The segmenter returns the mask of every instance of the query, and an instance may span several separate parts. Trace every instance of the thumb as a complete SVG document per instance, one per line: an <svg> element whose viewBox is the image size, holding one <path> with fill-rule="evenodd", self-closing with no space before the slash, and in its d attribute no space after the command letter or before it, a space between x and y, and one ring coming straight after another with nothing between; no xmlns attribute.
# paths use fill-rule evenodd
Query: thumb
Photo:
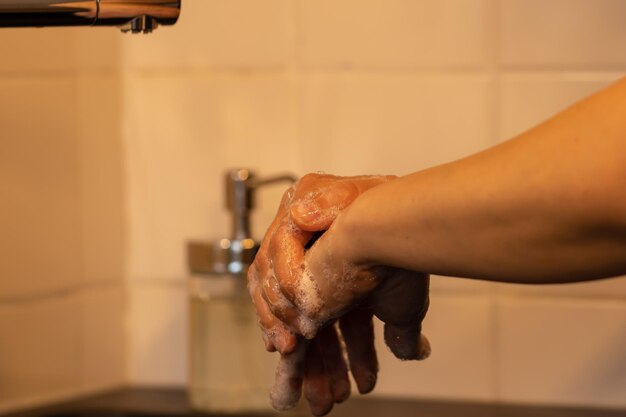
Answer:
<svg viewBox="0 0 626 417"><path fill-rule="evenodd" d="M343 210L354 201L359 194L357 187L348 182L335 182L325 187L319 189L315 192L306 194L293 202L290 208L290 216L296 226L302 230L312 232L327 230L342 210Z"/></svg>
<svg viewBox="0 0 626 417"><path fill-rule="evenodd" d="M378 267L375 273L383 278L381 283L372 296L374 312L377 317L385 323L384 330L385 343L396 357L403 360L419 360L426 359L430 354L430 345L425 336L421 334L422 323L429 306L429 299L428 295L429 281L428 275L400 269L384 267Z"/></svg>
<svg viewBox="0 0 626 417"><path fill-rule="evenodd" d="M410 323L399 325L389 323L385 323L384 330L384 338L385 342L394 355L399 359L404 360L422 360L426 359L430 356L431 350L430 343L425 335L421 334L421 323Z"/></svg>
<svg viewBox="0 0 626 417"><path fill-rule="evenodd" d="M290 209L290 215L296 226L305 231L313 232L327 230L341 211L347 207L361 194L371 188L397 178L391 175L383 176L379 175L369 176L341 177L309 174L301 179L295 193L293 203Z"/></svg>

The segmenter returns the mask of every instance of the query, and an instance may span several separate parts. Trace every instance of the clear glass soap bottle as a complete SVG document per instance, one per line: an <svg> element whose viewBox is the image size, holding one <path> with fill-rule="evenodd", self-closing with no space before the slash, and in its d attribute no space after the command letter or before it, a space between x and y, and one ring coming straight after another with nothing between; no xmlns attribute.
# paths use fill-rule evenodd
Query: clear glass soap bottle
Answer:
<svg viewBox="0 0 626 417"><path fill-rule="evenodd" d="M281 181L293 181L293 177L286 175L277 176L266 180L257 180L249 169L235 169L226 174L226 205L232 215L232 236L209 242L190 242L188 246L188 263L191 274L189 281L190 309L190 332L189 395L192 406L197 410L214 413L266 413L271 411L269 396L278 355L267 353L264 348L257 318L248 293L246 282L247 269L252 262L259 246L250 233L250 213L254 205L254 193L259 186Z"/></svg>
<svg viewBox="0 0 626 417"><path fill-rule="evenodd" d="M191 403L196 410L225 413L256 412L270 411L268 395L272 383L277 356L266 352L262 342L256 316L245 287L245 279L227 274L210 277L192 277L190 281L190 333L191 337L190 350L190 381L189 390Z"/></svg>

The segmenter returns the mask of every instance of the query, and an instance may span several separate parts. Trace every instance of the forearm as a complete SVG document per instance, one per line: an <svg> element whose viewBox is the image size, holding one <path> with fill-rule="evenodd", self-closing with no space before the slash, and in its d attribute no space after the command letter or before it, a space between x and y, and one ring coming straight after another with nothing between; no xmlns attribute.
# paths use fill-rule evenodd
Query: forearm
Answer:
<svg viewBox="0 0 626 417"><path fill-rule="evenodd" d="M462 160L407 176L372 189L360 196L337 220L338 241L347 255L361 264L380 264L445 275L518 282L564 282L598 278L626 273L626 79L574 106L545 123L508 142Z"/></svg>

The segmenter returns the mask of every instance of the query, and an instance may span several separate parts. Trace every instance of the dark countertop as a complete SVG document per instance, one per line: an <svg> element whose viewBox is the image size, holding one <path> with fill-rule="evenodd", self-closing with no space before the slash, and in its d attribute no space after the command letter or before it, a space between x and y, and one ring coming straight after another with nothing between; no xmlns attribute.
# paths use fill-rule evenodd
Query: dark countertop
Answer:
<svg viewBox="0 0 626 417"><path fill-rule="evenodd" d="M524 406L512 405L396 399L371 398L353 398L343 404L335 406L330 416L335 417L357 416L362 417L410 417L622 417L626 417L626 410L611 410ZM5 415L7 417L151 417L220 416L217 414L207 414L195 413L188 403L185 390L179 388L173 389L150 389L134 388L113 391L43 408ZM277 413L268 415L291 417L293 413Z"/></svg>

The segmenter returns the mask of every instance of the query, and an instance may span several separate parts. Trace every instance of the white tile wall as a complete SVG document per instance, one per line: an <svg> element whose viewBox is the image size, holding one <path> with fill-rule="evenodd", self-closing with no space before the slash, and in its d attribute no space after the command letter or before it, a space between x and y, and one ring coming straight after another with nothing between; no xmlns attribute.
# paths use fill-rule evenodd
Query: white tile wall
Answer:
<svg viewBox="0 0 626 417"><path fill-rule="evenodd" d="M122 36L115 30L85 29L0 29L0 195L0 369L0 412L65 398L96 390L118 386L126 380L123 276L125 220L123 210L123 174L120 134L120 114L117 37Z"/></svg>
<svg viewBox="0 0 626 417"><path fill-rule="evenodd" d="M84 359L83 368L83 385L85 390L90 391L109 389L121 386L125 383L127 373L126 348L126 307L127 301L124 287L120 284L114 284L88 289L82 295L82 330Z"/></svg>
<svg viewBox="0 0 626 417"><path fill-rule="evenodd" d="M485 76L462 76L378 74L334 74L307 77L303 94L302 131L303 164L305 171L324 171L341 175L355 175L373 173L406 174L462 157L487 147L491 138L488 132L487 93L488 82Z"/></svg>
<svg viewBox="0 0 626 417"><path fill-rule="evenodd" d="M188 355L187 343L188 335L188 299L186 286L179 283L145 282L131 285L129 303L129 327L131 331L129 335L129 378L132 383L140 385L183 385L187 383Z"/></svg>
<svg viewBox="0 0 626 417"><path fill-rule="evenodd" d="M626 65L626 56L623 51L626 40L626 26L622 23L626 12L626 3L620 0L500 0L501 15L500 19L501 35L500 51L501 63L508 68L540 68L592 70L597 69L618 68L623 69Z"/></svg>
<svg viewBox="0 0 626 417"><path fill-rule="evenodd" d="M121 281L124 275L126 244L126 222L124 210L125 186L125 172L121 141L120 80L113 74L103 74L80 75L77 79L78 88L77 99L78 105L75 111L80 156L79 163L80 169L81 223L83 280L88 282Z"/></svg>
<svg viewBox="0 0 626 417"><path fill-rule="evenodd" d="M169 70L219 68L263 68L268 69L285 67L294 54L294 28L293 15L296 2L288 0L268 0L261 2L250 0L197 0L185 2L178 24L174 27L161 28L149 36L129 37L123 39L125 65L135 69Z"/></svg>
<svg viewBox="0 0 626 417"><path fill-rule="evenodd" d="M401 68L484 68L488 45L487 38L489 26L488 17L488 0L445 0L436 2L424 0L302 0L299 16L301 42L298 49L300 61L305 68L374 68L378 69Z"/></svg>
<svg viewBox="0 0 626 417"><path fill-rule="evenodd" d="M37 398L53 394L60 395L67 395L80 389L83 383L82 364L83 365L81 300L75 293L33 303L23 303L15 305L0 305L0 335L3 335L0 351L0 407L4 407L26 397Z"/></svg>
<svg viewBox="0 0 626 417"><path fill-rule="evenodd" d="M499 376L499 389L501 401L551 403L620 407L626 407L626 350L626 301L573 300L548 298L503 297L500 301L498 314Z"/></svg>
<svg viewBox="0 0 626 417"><path fill-rule="evenodd" d="M2 338L0 345L0 412L7 410L44 403L99 390L109 389L121 386L126 379L125 354L125 296L121 283L108 285L94 286L86 290L68 290L49 296L37 296L30 299L0 304L0 334Z"/></svg>
<svg viewBox="0 0 626 417"><path fill-rule="evenodd" d="M43 76L0 78L0 97L6 98L0 118L3 128L3 151L0 157L0 183L7 199L0 209L5 220L0 243L7 258L0 267L0 275L15 277L0 287L0 295L26 294L32 291L44 292L79 284L85 280L122 279L123 247L123 176L118 110L118 81L113 74L92 74L94 75L49 77Z"/></svg>
<svg viewBox="0 0 626 417"><path fill-rule="evenodd" d="M78 284L81 280L80 180L79 141L75 124L70 122L78 107L76 96L77 85L70 76L52 78L40 77L0 79L0 124L2 128L2 151L0 155L0 187L3 196L0 214L3 220L0 235L0 248L3 260L0 264L0 274L3 278L3 283L0 287L0 295L5 296L50 291Z"/></svg>
<svg viewBox="0 0 626 417"><path fill-rule="evenodd" d="M577 101L605 87L614 81L624 76L624 72L541 72L535 73L529 72L515 73L504 73L501 78L500 95L500 126L499 137L503 140L508 139L525 131L549 118L568 107Z"/></svg>
<svg viewBox="0 0 626 417"><path fill-rule="evenodd" d="M230 218L225 208L223 174L227 168L248 167L255 169L260 176L285 171L297 172L298 162L296 85L291 81L272 75L236 76L197 76L180 77L160 76L134 76L127 80L126 96L128 101L126 141L129 168L130 240L132 257L129 266L131 278L151 279L158 278L180 278L186 276L184 244L190 239L216 239L230 235ZM284 185L259 191L258 212L264 216L255 218L259 238L274 212Z"/></svg>
<svg viewBox="0 0 626 417"><path fill-rule="evenodd" d="M496 347L493 342L495 336L493 323L494 313L491 300L488 296L478 295L446 295L434 294L431 298L431 307L424 323L423 331L431 343L432 351L431 357L424 361L414 362L402 362L395 358L384 345L381 323L377 323L377 347L380 369L379 377L375 393L384 396L425 397L485 400L493 399L496 392Z"/></svg>
<svg viewBox="0 0 626 417"><path fill-rule="evenodd" d="M116 69L119 64L118 56L119 50L117 43L121 35L115 30L108 28L48 28L44 29L4 29L0 31L0 73L14 73L19 74L49 72L73 72L85 70L110 71Z"/></svg>

